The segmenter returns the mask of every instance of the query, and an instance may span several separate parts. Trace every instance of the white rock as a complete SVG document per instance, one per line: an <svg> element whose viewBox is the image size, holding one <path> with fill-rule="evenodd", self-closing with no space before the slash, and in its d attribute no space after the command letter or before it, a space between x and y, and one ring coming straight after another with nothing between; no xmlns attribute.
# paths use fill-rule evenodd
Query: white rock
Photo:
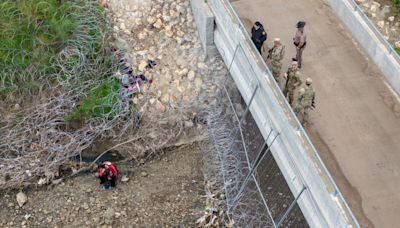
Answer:
<svg viewBox="0 0 400 228"><path fill-rule="evenodd" d="M121 23L120 26L121 30L125 30L126 28L124 23Z"/></svg>
<svg viewBox="0 0 400 228"><path fill-rule="evenodd" d="M400 41L396 41L398 42L395 42L395 46L396 48L400 48Z"/></svg>
<svg viewBox="0 0 400 228"><path fill-rule="evenodd" d="M189 128L194 126L193 122L191 121L185 121L184 125L185 123L185 127Z"/></svg>
<svg viewBox="0 0 400 228"><path fill-rule="evenodd" d="M191 70L188 74L188 78L190 81L194 81L193 80L195 77L195 72Z"/></svg>
<svg viewBox="0 0 400 228"><path fill-rule="evenodd" d="M186 88L182 86L178 86L177 89L180 93L184 93L186 89L184 89Z"/></svg>
<svg viewBox="0 0 400 228"><path fill-rule="evenodd" d="M158 20L154 23L154 27L158 29L162 28L163 27L163 23L162 23L161 19L156 19Z"/></svg>
<svg viewBox="0 0 400 228"><path fill-rule="evenodd" d="M147 22L150 24L154 24L155 23L157 19L154 17L151 16L147 18Z"/></svg>
<svg viewBox="0 0 400 228"><path fill-rule="evenodd" d="M164 103L168 103L170 99L170 96L167 94L165 94L161 97L161 101Z"/></svg>
<svg viewBox="0 0 400 228"><path fill-rule="evenodd" d="M198 88L200 88L203 83L202 79L198 77L197 77L194 82L195 86Z"/></svg>
<svg viewBox="0 0 400 228"><path fill-rule="evenodd" d="M186 34L185 33L179 30L177 31L177 35L178 37L182 37Z"/></svg>
<svg viewBox="0 0 400 228"><path fill-rule="evenodd" d="M135 24L138 26L142 25L143 22L141 18L137 18L136 20L135 18Z"/></svg>
<svg viewBox="0 0 400 228"><path fill-rule="evenodd" d="M165 31L165 35L170 38L173 37L174 34L172 30L170 30L166 29Z"/></svg>
<svg viewBox="0 0 400 228"><path fill-rule="evenodd" d="M376 13L378 8L377 5L373 4L375 5L371 5L370 9L369 9L371 13Z"/></svg>
<svg viewBox="0 0 400 228"><path fill-rule="evenodd" d="M382 20L383 21L379 21L377 24L379 28L380 27L382 30L384 28L385 24L386 23Z"/></svg>
<svg viewBox="0 0 400 228"><path fill-rule="evenodd" d="M391 22L393 22L395 18L394 16L390 16L389 18L388 16L388 21Z"/></svg>
<svg viewBox="0 0 400 228"><path fill-rule="evenodd" d="M171 18L175 18L179 17L179 13L178 12L174 10L170 10L170 14Z"/></svg>
<svg viewBox="0 0 400 228"><path fill-rule="evenodd" d="M147 33L144 31L143 31L138 34L138 38L139 40L143 40L147 38Z"/></svg>
<svg viewBox="0 0 400 228"><path fill-rule="evenodd" d="M143 61L139 64L138 69L141 73L142 72L144 71L147 65L147 62Z"/></svg>
<svg viewBox="0 0 400 228"><path fill-rule="evenodd" d="M166 111L166 107L160 102L158 102L157 101L156 106L157 111L162 112L162 113Z"/></svg>
<svg viewBox="0 0 400 228"><path fill-rule="evenodd" d="M123 175L121 179L121 182L128 182L129 180L129 178L125 175Z"/></svg>
<svg viewBox="0 0 400 228"><path fill-rule="evenodd" d="M28 199L28 197L23 192L19 192L16 196L16 199L19 206L21 207L25 204L27 203Z"/></svg>

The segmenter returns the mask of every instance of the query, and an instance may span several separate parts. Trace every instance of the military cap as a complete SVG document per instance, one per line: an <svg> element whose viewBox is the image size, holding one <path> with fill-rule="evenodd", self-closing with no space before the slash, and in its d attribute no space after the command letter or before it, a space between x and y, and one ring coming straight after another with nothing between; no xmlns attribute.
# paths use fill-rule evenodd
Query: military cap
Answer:
<svg viewBox="0 0 400 228"><path fill-rule="evenodd" d="M280 42L281 41L280 38L276 38L275 37L274 42Z"/></svg>
<svg viewBox="0 0 400 228"><path fill-rule="evenodd" d="M307 78L306 80L306 84L312 84L312 82L313 82L311 78Z"/></svg>

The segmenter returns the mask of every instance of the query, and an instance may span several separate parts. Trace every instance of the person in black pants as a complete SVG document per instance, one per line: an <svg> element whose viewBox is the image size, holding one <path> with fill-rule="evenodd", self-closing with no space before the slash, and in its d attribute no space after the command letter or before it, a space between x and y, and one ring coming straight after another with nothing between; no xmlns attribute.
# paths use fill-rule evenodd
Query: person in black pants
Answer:
<svg viewBox="0 0 400 228"><path fill-rule="evenodd" d="M263 44L267 39L267 34L264 29L262 24L261 23L257 21L253 26L251 32L251 38L256 47L260 54L262 54L262 50Z"/></svg>

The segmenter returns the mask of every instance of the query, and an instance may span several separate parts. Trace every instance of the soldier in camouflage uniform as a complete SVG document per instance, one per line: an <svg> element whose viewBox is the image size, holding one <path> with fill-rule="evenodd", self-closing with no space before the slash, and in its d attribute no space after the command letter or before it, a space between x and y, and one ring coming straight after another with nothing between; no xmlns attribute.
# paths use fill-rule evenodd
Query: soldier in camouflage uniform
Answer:
<svg viewBox="0 0 400 228"><path fill-rule="evenodd" d="M291 67L289 67L287 71L284 75L284 77L286 80L286 84L283 92L286 98L287 98L290 105L293 106L294 94L295 91L297 87L299 87L302 83L298 69L298 65L297 61L293 61Z"/></svg>
<svg viewBox="0 0 400 228"><path fill-rule="evenodd" d="M285 53L285 46L281 44L279 37L274 40L274 47L269 50L268 60L269 58L271 61L271 65L272 73L276 81L279 83L279 78L281 73L282 63L283 58Z"/></svg>
<svg viewBox="0 0 400 228"><path fill-rule="evenodd" d="M306 82L306 87L299 90L299 95L297 103L295 108L294 111L297 116L298 116L300 112L303 116L303 119L302 124L304 125L308 124L309 117L309 113L312 108L315 108L315 92L312 86L312 79L307 77Z"/></svg>

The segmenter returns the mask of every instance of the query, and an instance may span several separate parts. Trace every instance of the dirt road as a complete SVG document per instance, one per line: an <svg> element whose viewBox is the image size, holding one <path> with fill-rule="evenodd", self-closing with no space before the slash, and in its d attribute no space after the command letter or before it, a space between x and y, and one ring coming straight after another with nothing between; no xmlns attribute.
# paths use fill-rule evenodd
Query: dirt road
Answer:
<svg viewBox="0 0 400 228"><path fill-rule="evenodd" d="M103 228L114 227L194 227L196 219L202 216L204 205L204 189L202 167L202 155L198 146L191 146L167 152L160 160L156 159L140 167L133 167L129 182L118 184L116 189L108 190L100 190L98 180L92 174L75 178L64 182L56 186L51 186L25 191L28 198L27 204L20 208L15 200L15 191L4 194L0 193L0 227L99 227ZM120 171L125 170L125 166L119 166Z"/></svg>
<svg viewBox="0 0 400 228"><path fill-rule="evenodd" d="M280 37L286 46L285 69L289 64L290 58L295 56L295 50L291 42L295 31L295 25L298 20L303 20L307 21L308 44L303 56L303 79L310 76L314 81L314 87L317 92L317 109L311 113L312 124L307 130L321 155L363 227L397 227L400 222L400 178L400 102L384 81L380 72L374 64L369 61L352 39L348 32L333 13L325 1L319 0L241 0L232 2L246 26L250 26L252 21L259 20L264 24L269 36L268 41L270 46L274 37Z"/></svg>

